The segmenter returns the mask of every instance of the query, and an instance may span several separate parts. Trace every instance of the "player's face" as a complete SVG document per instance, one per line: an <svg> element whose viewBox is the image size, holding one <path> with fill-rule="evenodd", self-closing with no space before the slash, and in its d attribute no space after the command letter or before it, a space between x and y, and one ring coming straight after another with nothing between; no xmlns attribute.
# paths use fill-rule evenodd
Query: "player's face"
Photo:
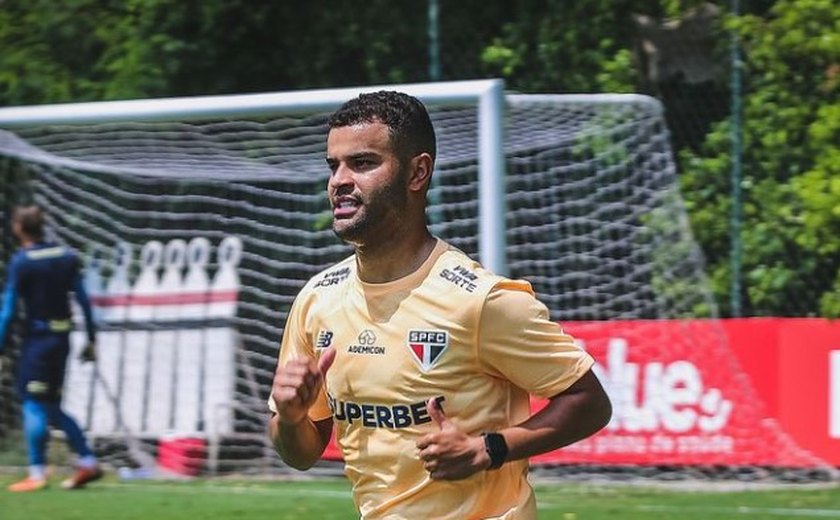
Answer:
<svg viewBox="0 0 840 520"><path fill-rule="evenodd" d="M387 125L376 122L335 128L330 131L327 142L327 162L331 171L328 187L328 195L333 211L333 229L342 240L356 244L367 244L388 239L394 233L398 232L407 198L407 184L406 173L402 170L399 158L393 149Z"/></svg>
<svg viewBox="0 0 840 520"><path fill-rule="evenodd" d="M18 241L23 242L24 236L21 223L17 220L12 220L12 233Z"/></svg>

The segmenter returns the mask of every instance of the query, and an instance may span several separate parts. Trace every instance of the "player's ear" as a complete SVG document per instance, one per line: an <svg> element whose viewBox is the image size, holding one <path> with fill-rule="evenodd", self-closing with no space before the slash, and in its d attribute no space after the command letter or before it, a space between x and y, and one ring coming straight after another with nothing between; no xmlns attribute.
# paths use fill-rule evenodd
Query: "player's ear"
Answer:
<svg viewBox="0 0 840 520"><path fill-rule="evenodd" d="M422 192L426 190L430 182L433 168L433 161L430 154L424 152L417 155L412 158L410 164L410 173L408 181L408 186L411 191Z"/></svg>

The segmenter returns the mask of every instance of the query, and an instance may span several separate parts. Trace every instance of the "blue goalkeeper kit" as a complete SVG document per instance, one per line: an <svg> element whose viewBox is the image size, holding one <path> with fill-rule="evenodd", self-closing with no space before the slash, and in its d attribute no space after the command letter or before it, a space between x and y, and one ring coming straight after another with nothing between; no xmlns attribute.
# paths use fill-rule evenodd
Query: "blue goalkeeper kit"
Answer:
<svg viewBox="0 0 840 520"><path fill-rule="evenodd" d="M73 326L69 296L74 293L84 315L89 342L95 341L95 331L90 302L82 282L79 258L71 249L53 243L43 242L18 250L10 261L0 314L0 354L9 339L10 326L16 315L18 299L22 301L25 313L22 344L18 366L17 389L23 400L24 427L30 450L30 464L44 464L48 420L66 432L69 445L82 457L91 454L81 431L73 419L60 409L61 392L64 382L66 363L70 348L69 336Z"/></svg>
<svg viewBox="0 0 840 520"><path fill-rule="evenodd" d="M50 243L40 243L17 251L10 262L0 318L0 350L7 343L10 325L16 314L16 304L19 298L23 302L26 319L23 332L24 340L20 358L18 378L18 390L23 398L30 397L41 400L58 400L63 385L66 359L69 352L69 333L72 327L69 293L74 292L84 314L89 340L95 341L95 332L89 299L82 283L79 259L71 249Z"/></svg>

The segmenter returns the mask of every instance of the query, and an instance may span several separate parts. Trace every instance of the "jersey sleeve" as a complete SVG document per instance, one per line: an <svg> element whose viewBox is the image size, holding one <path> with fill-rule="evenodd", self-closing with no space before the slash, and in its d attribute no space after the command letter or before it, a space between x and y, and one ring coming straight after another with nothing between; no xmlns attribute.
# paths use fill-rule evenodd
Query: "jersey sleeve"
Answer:
<svg viewBox="0 0 840 520"><path fill-rule="evenodd" d="M566 390L592 367L594 359L574 342L574 338L566 333L559 324L550 320L547 307L536 299L526 282L502 281L492 288L487 297L479 319L478 341L477 345L479 362L488 373L508 380L517 386L540 398L550 398Z"/></svg>
<svg viewBox="0 0 840 520"><path fill-rule="evenodd" d="M91 302L86 290L81 272L77 263L76 273L73 287L73 291L81 309L83 314L88 337L88 341L94 343L96 340L96 325L94 320Z"/></svg>
<svg viewBox="0 0 840 520"><path fill-rule="evenodd" d="M296 299L291 308L286 323L280 347L278 365L284 365L293 359L308 358L317 359L318 355L315 351L311 335L306 330L307 313L309 306L303 301L308 298L301 293ZM332 414L327 401L325 385L322 385L321 392L309 412L310 420L317 421L329 418ZM269 396L268 405L270 410L276 414L276 410L273 399Z"/></svg>
<svg viewBox="0 0 840 520"><path fill-rule="evenodd" d="M18 265L20 261L17 255L10 261L7 273L7 278L0 302L0 342L0 354L4 349L12 322L16 314L16 307L18 296Z"/></svg>

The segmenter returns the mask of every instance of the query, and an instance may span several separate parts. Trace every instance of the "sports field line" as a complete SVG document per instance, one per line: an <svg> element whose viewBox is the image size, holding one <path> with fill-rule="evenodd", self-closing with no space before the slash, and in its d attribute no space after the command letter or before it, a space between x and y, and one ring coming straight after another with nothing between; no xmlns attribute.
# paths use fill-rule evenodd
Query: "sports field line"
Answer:
<svg viewBox="0 0 840 520"><path fill-rule="evenodd" d="M638 505L625 505L621 507L644 512L659 513L694 513L709 514L748 515L776 516L785 518L808 517L831 518L840 518L840 510L834 509L788 508L777 507L773 508L742 506L733 507L711 506L673 506L653 504L640 504ZM569 504L552 503L538 500L538 508L543 509L569 509Z"/></svg>
<svg viewBox="0 0 840 520"><path fill-rule="evenodd" d="M166 484L152 484L144 483L140 485L109 483L99 483L96 487L117 489L130 492L173 492L187 494L205 494L209 492L219 493L240 494L271 495L298 495L315 496L327 498L338 498L346 500L353 499L350 491L310 489L284 489L280 487L265 487L246 485L233 485L223 486L215 485L185 486Z"/></svg>
<svg viewBox="0 0 840 520"><path fill-rule="evenodd" d="M241 485L233 484L225 486L219 485L184 486L161 483L150 484L145 482L139 485L112 483L100 483L96 487L114 488L122 491L143 493L150 492L173 492L187 494L205 494L209 492L220 493L283 496L313 496L329 499L352 500L351 491L294 488L286 489L274 486L268 487L257 485ZM684 512L706 514L721 514L754 516L758 515L787 518L804 517L840 519L840 510L832 509L765 507L740 506L734 507L712 506L672 506L656 504L638 504L621 506L643 512L660 513L677 513ZM569 509L569 504L537 499L538 509Z"/></svg>
<svg viewBox="0 0 840 520"><path fill-rule="evenodd" d="M806 517L840 518L840 510L832 509L790 508L773 507L775 508L743 506L733 507L707 506L676 506L654 505L640 505L636 506L631 506L641 511L650 512L685 512L718 513L734 514L779 516L789 518L793 516Z"/></svg>

